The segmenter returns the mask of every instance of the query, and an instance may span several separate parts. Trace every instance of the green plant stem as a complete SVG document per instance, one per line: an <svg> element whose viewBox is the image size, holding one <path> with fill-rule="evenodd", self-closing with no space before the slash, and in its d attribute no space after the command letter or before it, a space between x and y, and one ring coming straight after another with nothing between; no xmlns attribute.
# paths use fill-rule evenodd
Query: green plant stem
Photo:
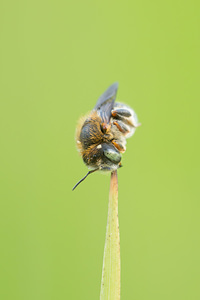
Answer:
<svg viewBox="0 0 200 300"><path fill-rule="evenodd" d="M119 233L118 210L118 185L117 170L111 173L110 191L109 195L108 214L105 243L103 263L102 278L101 285L100 300L120 300L120 242Z"/></svg>

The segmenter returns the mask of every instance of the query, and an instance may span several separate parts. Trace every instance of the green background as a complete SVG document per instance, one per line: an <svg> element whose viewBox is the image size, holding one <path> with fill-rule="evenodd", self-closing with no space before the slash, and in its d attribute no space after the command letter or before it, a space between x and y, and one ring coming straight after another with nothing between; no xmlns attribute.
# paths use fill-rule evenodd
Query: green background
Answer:
<svg viewBox="0 0 200 300"><path fill-rule="evenodd" d="M109 176L93 174L72 193L72 186L88 172L76 150L74 136L78 118L93 108L97 99L106 88L115 81L119 82L118 99L134 108L142 125L128 142L122 162L124 167L119 170L119 213L121 244L122 286L121 299L152 300L193 300L200 299L200 230L199 204L200 196L199 169L200 165L199 118L200 105L199 98L200 40L199 1L88 1L37 1L1 1L0 18L0 121L1 125L0 206L1 217L0 266L0 299L30 300L63 299L99 299L101 275L107 215Z"/></svg>

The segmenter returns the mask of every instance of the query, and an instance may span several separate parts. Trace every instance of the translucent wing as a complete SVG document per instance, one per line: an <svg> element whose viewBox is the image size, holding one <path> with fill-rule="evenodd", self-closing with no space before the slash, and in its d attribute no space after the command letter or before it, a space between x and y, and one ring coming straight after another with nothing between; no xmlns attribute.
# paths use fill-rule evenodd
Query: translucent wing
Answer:
<svg viewBox="0 0 200 300"><path fill-rule="evenodd" d="M97 102L94 108L94 109L98 111L99 115L100 115L104 122L108 123L110 119L111 115L111 111L113 108L116 97L117 92L118 88L118 84L117 82L113 84L100 96L100 97Z"/></svg>

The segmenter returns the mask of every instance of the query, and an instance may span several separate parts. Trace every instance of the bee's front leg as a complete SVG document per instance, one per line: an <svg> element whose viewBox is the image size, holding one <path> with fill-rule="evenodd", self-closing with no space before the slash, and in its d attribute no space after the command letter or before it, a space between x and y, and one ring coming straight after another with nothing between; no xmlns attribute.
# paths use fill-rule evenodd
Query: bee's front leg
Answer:
<svg viewBox="0 0 200 300"><path fill-rule="evenodd" d="M127 150L126 149L125 145L124 145L120 142L117 140L112 140L112 144L119 150L119 152L123 153Z"/></svg>

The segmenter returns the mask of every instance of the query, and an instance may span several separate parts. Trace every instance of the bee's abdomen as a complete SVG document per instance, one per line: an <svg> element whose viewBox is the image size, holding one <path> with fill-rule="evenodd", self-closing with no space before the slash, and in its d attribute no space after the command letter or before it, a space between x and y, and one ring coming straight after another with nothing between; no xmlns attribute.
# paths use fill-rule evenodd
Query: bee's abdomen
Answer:
<svg viewBox="0 0 200 300"><path fill-rule="evenodd" d="M91 145L96 144L102 141L103 135L102 130L101 132L99 120L96 120L98 119L92 117L92 118L87 119L83 125L80 134L80 141L84 149L88 149Z"/></svg>

